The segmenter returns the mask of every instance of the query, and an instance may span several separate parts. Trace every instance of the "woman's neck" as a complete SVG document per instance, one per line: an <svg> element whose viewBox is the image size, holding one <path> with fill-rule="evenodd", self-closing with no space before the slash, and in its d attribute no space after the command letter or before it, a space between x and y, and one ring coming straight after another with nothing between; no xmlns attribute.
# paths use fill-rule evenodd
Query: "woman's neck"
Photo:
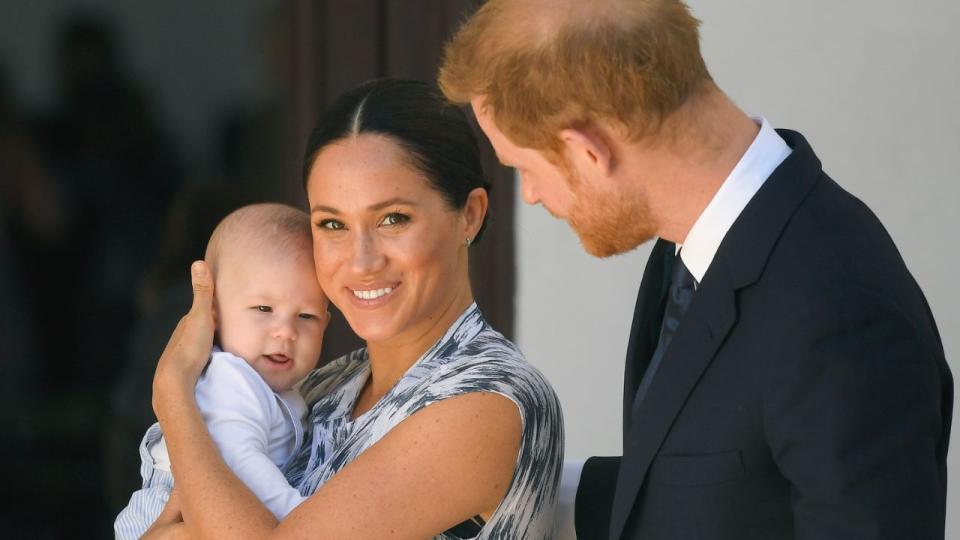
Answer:
<svg viewBox="0 0 960 540"><path fill-rule="evenodd" d="M367 342L367 348L371 369L371 374L355 406L354 413L355 417L364 413L383 397L424 353L442 337L450 327L473 302L472 291L467 287L448 301L438 315L426 320L421 325L416 325L403 335L381 343Z"/></svg>

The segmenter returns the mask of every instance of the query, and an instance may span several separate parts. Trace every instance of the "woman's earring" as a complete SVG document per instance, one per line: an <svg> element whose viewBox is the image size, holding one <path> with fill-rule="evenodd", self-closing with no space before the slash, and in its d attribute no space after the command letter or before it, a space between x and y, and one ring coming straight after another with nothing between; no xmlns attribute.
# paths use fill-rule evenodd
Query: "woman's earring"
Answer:
<svg viewBox="0 0 960 540"><path fill-rule="evenodd" d="M470 247L472 243L472 239L470 237L466 237L465 241L465 245L468 249Z"/></svg>

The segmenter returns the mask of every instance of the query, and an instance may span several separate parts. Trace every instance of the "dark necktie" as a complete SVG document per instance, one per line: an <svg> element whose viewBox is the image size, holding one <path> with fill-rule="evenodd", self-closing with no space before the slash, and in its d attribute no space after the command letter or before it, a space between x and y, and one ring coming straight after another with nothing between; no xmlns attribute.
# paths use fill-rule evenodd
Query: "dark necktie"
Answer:
<svg viewBox="0 0 960 540"><path fill-rule="evenodd" d="M639 408L662 361L664 355L670 344L695 293L695 279L684 264L678 252L674 260L672 276L660 334L657 346L636 392L632 407L632 416L636 418Z"/></svg>

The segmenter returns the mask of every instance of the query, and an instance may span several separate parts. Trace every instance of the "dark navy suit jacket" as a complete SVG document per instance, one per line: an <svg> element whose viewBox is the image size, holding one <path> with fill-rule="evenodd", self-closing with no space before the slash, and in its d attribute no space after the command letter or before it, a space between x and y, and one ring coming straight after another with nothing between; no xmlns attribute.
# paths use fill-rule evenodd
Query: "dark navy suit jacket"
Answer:
<svg viewBox="0 0 960 540"><path fill-rule="evenodd" d="M724 238L635 417L630 415L634 393L656 344L665 291L664 261L673 255L674 245L660 240L654 248L639 290L627 355L624 386L623 457L589 459L583 470L576 503L577 532L580 539L681 540L685 539L943 539L947 477L946 460L952 409L952 379L928 304L885 229L867 207L828 178L806 140L798 132L779 131L793 151L753 197Z"/></svg>

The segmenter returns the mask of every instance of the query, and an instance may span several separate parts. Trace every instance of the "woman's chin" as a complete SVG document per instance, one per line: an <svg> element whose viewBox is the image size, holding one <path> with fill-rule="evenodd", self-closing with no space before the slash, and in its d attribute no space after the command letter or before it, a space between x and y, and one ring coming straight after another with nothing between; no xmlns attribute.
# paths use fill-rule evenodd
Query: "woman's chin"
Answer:
<svg viewBox="0 0 960 540"><path fill-rule="evenodd" d="M388 341L396 334L395 327L392 320L384 320L380 318L371 317L370 314L350 314L344 313L345 319L355 334L368 343L380 343Z"/></svg>

